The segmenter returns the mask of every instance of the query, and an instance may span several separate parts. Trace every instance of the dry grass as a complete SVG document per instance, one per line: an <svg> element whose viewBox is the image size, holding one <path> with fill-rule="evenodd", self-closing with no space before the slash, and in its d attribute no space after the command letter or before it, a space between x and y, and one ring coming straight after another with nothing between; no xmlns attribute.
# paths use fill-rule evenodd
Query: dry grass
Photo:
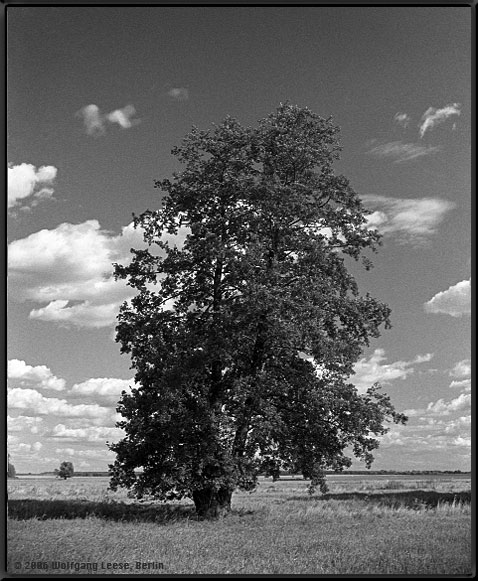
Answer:
<svg viewBox="0 0 478 581"><path fill-rule="evenodd" d="M112 573L100 567L106 563L129 563L132 569L113 571L117 573L212 574L471 574L471 536L470 481L450 479L449 484L436 480L409 480L403 481L343 480L332 482L330 494L309 496L305 481L263 481L255 494L237 493L234 497L232 514L224 520L213 522L197 521L191 503L141 503L130 501L124 492L111 493L106 490L107 480L93 478L65 481L9 481L8 564L12 573L75 573L74 569L52 571L51 562L96 564L96 573ZM164 569L136 570L136 562L163 563ZM51 564L49 571L27 568L30 562ZM20 569L15 569L15 563L21 563Z"/></svg>

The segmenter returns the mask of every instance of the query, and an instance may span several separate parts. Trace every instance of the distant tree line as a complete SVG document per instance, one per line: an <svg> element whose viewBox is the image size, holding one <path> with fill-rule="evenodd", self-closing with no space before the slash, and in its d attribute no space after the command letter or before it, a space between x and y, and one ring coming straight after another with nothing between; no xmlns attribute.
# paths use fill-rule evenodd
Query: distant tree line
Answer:
<svg viewBox="0 0 478 581"><path fill-rule="evenodd" d="M467 474L467 471L455 470L411 470L407 471L387 470L377 470L373 471L367 470L346 470L341 474L362 475L416 475L439 474ZM77 477L108 477L109 473L106 471L102 472L88 471L76 472L75 470L74 475ZM56 471L47 471L37 474L41 476L57 475ZM292 476L302 477L302 475L296 475L284 472L280 475L294 477ZM336 474L334 471L327 471L326 474L329 475ZM10 465L13 471L15 475L15 469L13 465ZM9 478L16 477L16 475L11 476L9 471ZM27 474L32 475L32 472Z"/></svg>
<svg viewBox="0 0 478 581"><path fill-rule="evenodd" d="M415 475L438 474L457 474L468 473L465 471L457 470L451 471L453 470L380 470L376 471L364 470L346 470L343 474L372 475L388 474L409 475ZM333 471L328 473L333 474Z"/></svg>

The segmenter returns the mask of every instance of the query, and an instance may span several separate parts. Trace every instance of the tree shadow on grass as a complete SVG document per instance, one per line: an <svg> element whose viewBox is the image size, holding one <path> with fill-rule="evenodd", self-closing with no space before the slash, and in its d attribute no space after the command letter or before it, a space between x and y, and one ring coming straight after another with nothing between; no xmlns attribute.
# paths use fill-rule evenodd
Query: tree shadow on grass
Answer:
<svg viewBox="0 0 478 581"><path fill-rule="evenodd" d="M165 504L146 504L115 502L98 502L83 500L50 500L28 499L11 499L8 503L8 514L9 518L18 520L33 519L45 520L50 519L71 519L95 517L107 520L129 522L154 522L158 524L166 524L177 521L188 520L198 520L194 506Z"/></svg>
<svg viewBox="0 0 478 581"><path fill-rule="evenodd" d="M152 503L99 502L84 500L51 500L29 499L10 499L8 503L8 517L15 520L38 519L42 520L53 519L73 519L94 517L106 520L128 522L153 522L157 524L167 524L185 520L200 521L205 519L198 516L193 505L187 505ZM231 510L231 515L242 517L254 514L254 511L241 508Z"/></svg>
<svg viewBox="0 0 478 581"><path fill-rule="evenodd" d="M357 492L327 493L321 496L311 495L307 497L301 496L290 497L286 500L304 501L331 500L357 500L378 505L382 507L399 508L403 507L415 509L424 508L432 508L444 504L464 504L471 503L471 491L451 492L444 492L421 490L410 490L412 491L390 492Z"/></svg>

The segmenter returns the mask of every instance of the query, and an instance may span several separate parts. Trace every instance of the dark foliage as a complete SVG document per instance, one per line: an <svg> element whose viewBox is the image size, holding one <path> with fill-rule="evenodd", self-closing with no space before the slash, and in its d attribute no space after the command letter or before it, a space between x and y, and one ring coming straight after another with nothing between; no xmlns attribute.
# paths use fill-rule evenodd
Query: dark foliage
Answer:
<svg viewBox="0 0 478 581"><path fill-rule="evenodd" d="M333 173L333 162L339 155L338 127L307 109L285 104L253 128L244 128L230 116L210 131L193 130L173 152L185 168L171 180L157 181L156 186L164 193L161 209L135 216L135 226L142 228L148 249L133 249L130 265L115 265L115 274L139 292L135 298L121 307L116 333L122 352L131 355L137 386L129 393L124 392L118 408L124 419L118 425L126 430L125 438L109 447L118 455L111 468L111 487L126 486L137 496L149 494L162 500L192 497L200 515L215 516L228 511L233 489L253 490L259 473L279 477L280 471L297 472L325 491L325 470L340 470L351 465L350 453L371 465L378 436L387 432L386 421L406 422L376 385L362 396L349 381L353 367L371 338L378 337L380 325L389 326L389 308L367 294L362 297L347 264L360 260L367 270L372 264L362 252L376 249L380 235L368 229L361 201L344 176Z"/></svg>

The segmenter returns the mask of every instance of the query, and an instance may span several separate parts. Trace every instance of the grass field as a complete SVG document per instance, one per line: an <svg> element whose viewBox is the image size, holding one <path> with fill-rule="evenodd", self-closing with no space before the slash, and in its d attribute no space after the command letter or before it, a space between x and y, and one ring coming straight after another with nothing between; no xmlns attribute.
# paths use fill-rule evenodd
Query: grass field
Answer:
<svg viewBox="0 0 478 581"><path fill-rule="evenodd" d="M226 519L212 522L196 520L192 503L186 502L164 504L132 501L124 491L107 491L107 478L75 478L65 481L50 479L19 479L8 482L9 506L8 533L8 572L23 574L133 574L391 574L468 575L472 573L470 479L452 476L405 478L398 476L377 479L373 476L357 478L345 475L329 478L330 492L326 495L307 493L307 482L300 480L262 481L254 494L237 492L233 498L233 511Z"/></svg>

